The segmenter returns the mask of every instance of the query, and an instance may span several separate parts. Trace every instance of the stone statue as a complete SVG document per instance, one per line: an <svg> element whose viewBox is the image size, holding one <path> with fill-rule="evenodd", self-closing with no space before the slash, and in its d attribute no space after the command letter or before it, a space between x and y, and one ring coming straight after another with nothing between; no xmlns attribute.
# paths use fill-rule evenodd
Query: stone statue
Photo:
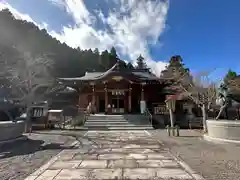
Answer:
<svg viewBox="0 0 240 180"><path fill-rule="evenodd" d="M220 117L223 111L225 110L225 113L227 117L226 117L228 120L228 116L227 111L230 106L235 106L235 107L240 104L234 100L231 95L229 91L229 90L226 85L222 84L223 85L220 85L218 96L216 100L216 105L220 106L220 110L216 118L217 121Z"/></svg>

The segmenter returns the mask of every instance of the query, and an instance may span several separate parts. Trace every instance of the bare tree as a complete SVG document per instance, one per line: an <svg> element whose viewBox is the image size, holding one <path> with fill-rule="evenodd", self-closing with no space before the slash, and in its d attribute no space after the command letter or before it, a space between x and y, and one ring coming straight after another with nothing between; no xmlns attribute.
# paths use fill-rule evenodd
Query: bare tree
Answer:
<svg viewBox="0 0 240 180"><path fill-rule="evenodd" d="M54 80L49 73L49 69L52 65L52 62L48 55L44 55L34 56L30 53L25 51L21 51L21 48L15 48L20 52L21 56L16 59L15 64L8 64L7 60L1 62L4 63L4 68L1 74L5 78L9 81L12 87L18 94L22 103L26 105L27 109L27 124L30 120L30 110L31 112L33 102L37 101L42 99L47 92L51 90ZM41 94L35 94L41 88Z"/></svg>
<svg viewBox="0 0 240 180"><path fill-rule="evenodd" d="M180 73L176 70L173 76L174 78L174 83L175 87L177 85L182 93L183 96L186 96L192 100L197 106L201 108L203 119L202 118L204 131L207 132L207 127L206 122L208 114L207 112L210 110L212 103L213 105L216 101L217 95L217 83L210 80L209 76L209 72L202 72L193 77L188 73L190 72Z"/></svg>

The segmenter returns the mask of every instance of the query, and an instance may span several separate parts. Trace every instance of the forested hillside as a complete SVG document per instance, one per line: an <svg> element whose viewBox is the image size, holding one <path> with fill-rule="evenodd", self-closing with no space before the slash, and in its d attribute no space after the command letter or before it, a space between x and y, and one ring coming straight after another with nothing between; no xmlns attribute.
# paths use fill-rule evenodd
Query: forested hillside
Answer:
<svg viewBox="0 0 240 180"><path fill-rule="evenodd" d="M117 56L114 46L109 53L107 50L101 53L96 49L92 51L91 49L89 50L73 49L68 46L64 43L63 44L54 38L53 38L44 30L39 30L34 24L24 21L20 20L16 20L8 10L4 10L0 12L0 59L3 63L3 61L9 65L16 63L19 58L24 51L30 53L33 58L43 56L51 60L53 64L51 73L55 77L70 77L81 76L87 71L103 71L109 69L112 65L116 63L118 57ZM124 61L120 61L122 65L128 68L133 68L130 64L126 65ZM1 69L4 67L2 62Z"/></svg>

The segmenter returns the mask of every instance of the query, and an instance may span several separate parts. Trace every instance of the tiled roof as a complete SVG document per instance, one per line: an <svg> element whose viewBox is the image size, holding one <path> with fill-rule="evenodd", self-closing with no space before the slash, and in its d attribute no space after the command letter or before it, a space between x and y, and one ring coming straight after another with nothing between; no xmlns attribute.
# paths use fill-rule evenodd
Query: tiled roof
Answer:
<svg viewBox="0 0 240 180"><path fill-rule="evenodd" d="M59 78L59 80L70 81L82 81L93 80L97 80L105 77L111 73L111 72L115 72L113 71L109 72L89 72L84 75L86 76L71 78ZM159 78L153 74L148 72L131 72L131 74L132 74L141 80L159 80ZM125 73L124 71L123 74Z"/></svg>
<svg viewBox="0 0 240 180"><path fill-rule="evenodd" d="M100 75L101 77L102 72L86 72L85 76L80 77L68 78L59 78L59 80L70 81L75 81L88 80L92 80L97 79Z"/></svg>
<svg viewBox="0 0 240 180"><path fill-rule="evenodd" d="M159 80L159 78L153 74L148 72L132 72L133 75L134 73L134 75L139 77L140 79L145 80Z"/></svg>
<svg viewBox="0 0 240 180"><path fill-rule="evenodd" d="M138 70L133 70L123 71L118 69L119 64L117 62L114 66L105 72L86 72L85 76L72 78L59 78L59 80L68 81L80 81L99 80L104 78L113 73L114 74L119 72L120 73L124 75L125 75L131 79L137 78L136 79L136 80L149 81L158 81L162 79L161 77L161 79L154 74L148 71Z"/></svg>
<svg viewBox="0 0 240 180"><path fill-rule="evenodd" d="M114 70L118 65L118 64L117 62L114 66L105 72L87 72L86 71L85 76L72 78L59 78L59 80L70 81L82 81L87 80L85 81L90 80L97 80L102 78L106 76Z"/></svg>

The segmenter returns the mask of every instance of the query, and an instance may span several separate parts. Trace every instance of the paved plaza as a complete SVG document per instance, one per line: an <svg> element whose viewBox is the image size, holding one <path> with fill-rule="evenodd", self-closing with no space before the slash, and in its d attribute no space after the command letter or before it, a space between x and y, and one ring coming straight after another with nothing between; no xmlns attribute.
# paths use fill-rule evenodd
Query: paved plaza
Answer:
<svg viewBox="0 0 240 180"><path fill-rule="evenodd" d="M176 179L183 179L187 180L194 179L201 179L201 177L195 173L184 163L178 160L160 143L152 137L145 131L88 131L80 141L76 145L74 149L65 149L36 171L24 180L77 180L86 179L90 180L95 179L101 180L120 179Z"/></svg>

